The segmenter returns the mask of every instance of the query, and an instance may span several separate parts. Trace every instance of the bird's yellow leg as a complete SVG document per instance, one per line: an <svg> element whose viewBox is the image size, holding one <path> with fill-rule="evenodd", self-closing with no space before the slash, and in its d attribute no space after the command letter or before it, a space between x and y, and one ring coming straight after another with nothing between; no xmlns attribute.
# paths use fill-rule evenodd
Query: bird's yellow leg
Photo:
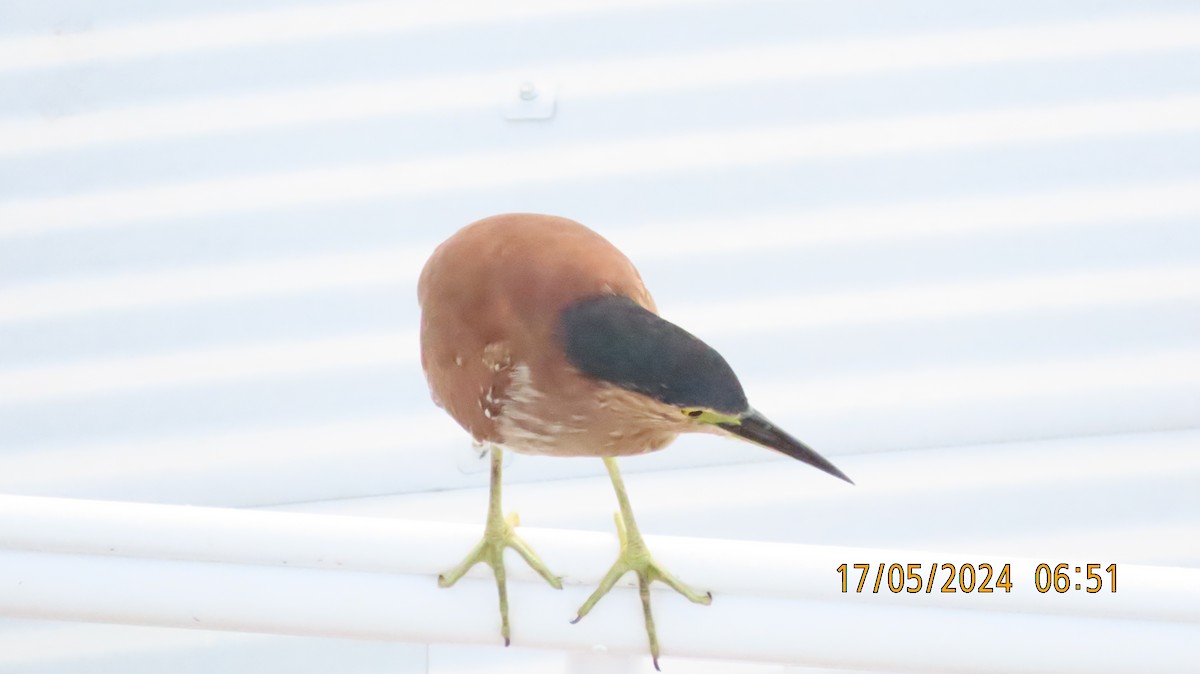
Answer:
<svg viewBox="0 0 1200 674"><path fill-rule="evenodd" d="M502 450L497 446L492 446L488 515L483 538L461 563L439 576L439 586L444 588L452 586L470 569L478 563L487 563L492 569L497 583L501 618L501 633L507 647L510 642L506 577L503 556L504 548L512 548L552 586L558 589L562 588L561 580L551 572L538 556L514 531L514 527L519 525L519 518L515 512L504 518L501 509L501 484Z"/></svg>
<svg viewBox="0 0 1200 674"><path fill-rule="evenodd" d="M626 572L633 571L637 576L645 623L655 668L658 669L659 646L650 604L649 585L655 581L662 581L693 602L706 605L710 604L712 599L711 593L698 591L683 583L653 559L637 527L615 458L605 457L604 462L611 478L621 511L614 516L620 543L620 552L617 560L610 569L597 588L581 607L573 623L581 620Z"/></svg>

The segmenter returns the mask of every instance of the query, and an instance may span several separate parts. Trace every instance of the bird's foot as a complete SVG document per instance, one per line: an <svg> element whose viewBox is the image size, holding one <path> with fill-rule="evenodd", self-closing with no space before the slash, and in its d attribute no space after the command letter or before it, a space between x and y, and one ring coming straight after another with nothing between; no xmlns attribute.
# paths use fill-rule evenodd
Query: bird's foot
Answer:
<svg viewBox="0 0 1200 674"><path fill-rule="evenodd" d="M514 527L519 526L519 518L515 512L502 519L498 514L489 517L482 540L458 565L439 576L438 585L444 588L452 586L469 570L478 563L485 563L492 568L497 583L501 617L501 633L507 647L510 643L506 575L503 558L504 548L512 548L555 589L562 589L561 579L553 574L534 551L515 533Z"/></svg>
<svg viewBox="0 0 1200 674"><path fill-rule="evenodd" d="M692 602L705 605L711 604L712 596L710 592L701 592L685 584L668 571L651 556L647 547L635 527L631 537L621 516L617 514L615 518L620 544L620 554L597 588L579 609L577 617L570 622L576 623L589 613L596 603L613 588L617 581L628 572L633 571L637 577L645 624L654 665L658 670L659 647L650 604L649 585L656 580L667 584Z"/></svg>

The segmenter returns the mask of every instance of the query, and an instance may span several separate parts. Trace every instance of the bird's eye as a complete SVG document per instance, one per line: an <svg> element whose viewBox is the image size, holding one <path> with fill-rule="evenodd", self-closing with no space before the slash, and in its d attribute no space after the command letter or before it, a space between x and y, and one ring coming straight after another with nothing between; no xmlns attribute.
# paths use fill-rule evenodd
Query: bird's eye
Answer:
<svg viewBox="0 0 1200 674"><path fill-rule="evenodd" d="M695 409L696 410L691 410L687 412L688 417L697 418L703 414L703 410Z"/></svg>

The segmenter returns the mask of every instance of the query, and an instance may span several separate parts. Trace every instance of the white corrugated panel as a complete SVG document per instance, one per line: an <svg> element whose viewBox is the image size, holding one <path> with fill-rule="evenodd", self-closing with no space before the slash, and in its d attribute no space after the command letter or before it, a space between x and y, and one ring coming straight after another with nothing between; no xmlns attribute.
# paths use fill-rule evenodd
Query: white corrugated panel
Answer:
<svg viewBox="0 0 1200 674"><path fill-rule="evenodd" d="M753 404L841 465L861 486L853 490L743 444L687 437L667 451L625 462L635 509L648 533L884 548L976 550L993 558L1080 555L1151 565L1200 566L1200 485L1194 429L1200 426L1200 8L1193 1L837 2L658 0L371 2L26 2L0 0L0 493L219 506L260 506L479 523L486 477L462 432L429 401L417 355L415 278L430 250L461 225L494 212L535 211L566 215L598 229L635 259L664 314L716 345L740 373ZM162 671L301 671L297 652L314 671L503 671L561 670L565 654L196 633L11 621L0 624L0 670L18 672ZM514 457L507 470L508 498L531 525L608 530L611 501L599 461ZM550 119L506 120L525 81L556 102ZM669 672L729 671L730 663L672 660Z"/></svg>

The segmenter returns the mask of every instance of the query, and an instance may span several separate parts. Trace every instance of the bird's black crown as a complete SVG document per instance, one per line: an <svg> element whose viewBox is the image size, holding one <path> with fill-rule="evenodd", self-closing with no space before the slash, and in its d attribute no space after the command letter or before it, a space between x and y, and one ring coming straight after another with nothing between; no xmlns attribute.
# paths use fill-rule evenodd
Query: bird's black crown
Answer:
<svg viewBox="0 0 1200 674"><path fill-rule="evenodd" d="M701 407L732 415L744 413L749 407L745 394L733 370L718 352L690 333L646 309L627 297L606 295L587 298L569 305L561 314L558 335L569 362L585 374L678 407Z"/></svg>

